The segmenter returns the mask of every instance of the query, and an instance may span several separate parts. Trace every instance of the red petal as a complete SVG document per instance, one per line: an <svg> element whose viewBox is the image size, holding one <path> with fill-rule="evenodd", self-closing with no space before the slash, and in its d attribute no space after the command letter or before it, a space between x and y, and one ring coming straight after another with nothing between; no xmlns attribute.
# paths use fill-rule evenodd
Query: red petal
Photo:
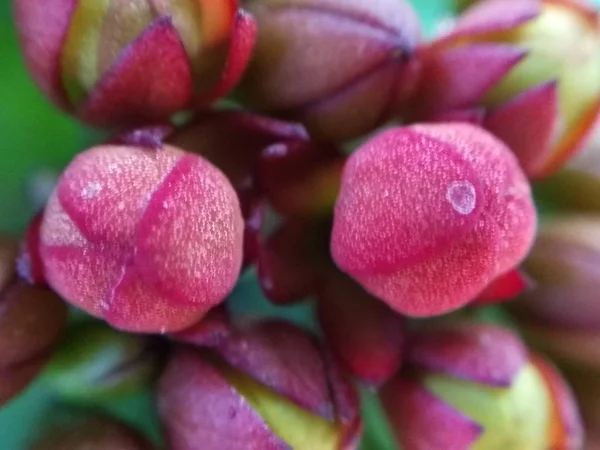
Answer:
<svg viewBox="0 0 600 450"><path fill-rule="evenodd" d="M458 109L471 108L481 101L482 97L514 67L522 60L526 52L513 46L498 44L474 44L466 46L446 49L433 47L425 52L421 86L415 100L415 106L418 115L425 117L440 112Z"/></svg>
<svg viewBox="0 0 600 450"><path fill-rule="evenodd" d="M43 92L63 108L70 109L62 84L60 67L62 46L67 35L72 16L79 0L17 0L15 4L15 13L17 26L25 59L32 76Z"/></svg>
<svg viewBox="0 0 600 450"><path fill-rule="evenodd" d="M396 377L381 390L380 397L394 432L400 445L407 450L432 450L436 449L461 450L470 448L479 438L483 430L481 426L433 395L415 381Z"/></svg>
<svg viewBox="0 0 600 450"><path fill-rule="evenodd" d="M531 360L538 370L546 382L551 394L554 410L554 414L552 426L553 439L550 443L552 449L561 450L571 450L580 449L582 446L584 435L580 414L572 392L570 388L555 367L543 359L536 355L531 355Z"/></svg>
<svg viewBox="0 0 600 450"><path fill-rule="evenodd" d="M260 247L262 238L261 234L263 227L264 217L266 205L262 198L258 193L251 191L238 191L245 225L244 230L243 246L244 244L243 268L251 264L255 263L259 256Z"/></svg>
<svg viewBox="0 0 600 450"><path fill-rule="evenodd" d="M178 341L202 347L214 347L220 344L229 336L231 328L228 312L226 308L222 306L218 306L209 311L199 322L191 327L175 333L171 333L170 337Z"/></svg>
<svg viewBox="0 0 600 450"><path fill-rule="evenodd" d="M48 360L48 355L43 355L15 366L6 367L0 367L0 380L3 380L0 384L0 406L2 406L17 395L31 383L40 372Z"/></svg>
<svg viewBox="0 0 600 450"><path fill-rule="evenodd" d="M262 419L244 398L231 386L215 368L204 360L201 354L187 350L177 350L168 365L159 382L157 395L159 413L166 430L168 447L173 450L197 450L200 442L202 450L239 450L239 448L269 450L289 450L289 446L274 435Z"/></svg>
<svg viewBox="0 0 600 450"><path fill-rule="evenodd" d="M463 14L447 36L443 37L439 42L444 44L450 41L454 41L466 36L472 37L478 35L491 33L513 29L522 24L537 17L541 13L542 0L485 0L477 3Z"/></svg>
<svg viewBox="0 0 600 450"><path fill-rule="evenodd" d="M40 229L44 213L40 212L34 218L28 227L22 243L17 261L17 270L20 277L29 283L34 285L45 286L46 283L43 264L40 253Z"/></svg>
<svg viewBox="0 0 600 450"><path fill-rule="evenodd" d="M225 65L219 81L210 91L202 94L195 102L198 105L211 103L227 94L240 80L250 60L257 36L257 24L253 16L247 12L240 9L236 16L232 33L229 51Z"/></svg>
<svg viewBox="0 0 600 450"><path fill-rule="evenodd" d="M83 105L79 113L84 120L100 125L117 124L121 126L130 123L150 122L163 119L184 108L190 103L193 83L188 57L170 18L162 17L153 22L142 35L125 48L109 71L104 74Z"/></svg>
<svg viewBox="0 0 600 450"><path fill-rule="evenodd" d="M530 176L538 173L552 155L552 151L556 140L560 115L559 111L557 82L553 81L537 86L517 96L498 108L490 112L484 123L485 128L493 133L507 144L515 154L525 172Z"/></svg>
<svg viewBox="0 0 600 450"><path fill-rule="evenodd" d="M465 380L500 387L510 386L513 381L528 359L527 350L521 341L512 333L505 329L490 325L464 323L444 328L418 332L411 339L407 349L407 362L420 368L442 373Z"/></svg>
<svg viewBox="0 0 600 450"><path fill-rule="evenodd" d="M523 293L531 288L533 282L524 273L517 269L515 269L495 279L477 298L472 304L477 306L502 302L513 298Z"/></svg>
<svg viewBox="0 0 600 450"><path fill-rule="evenodd" d="M334 413L329 391L325 365L320 351L316 343L307 334L291 325L283 322L266 322L235 331L218 348L219 353L229 365L251 376L256 380L299 405L330 420L334 420Z"/></svg>
<svg viewBox="0 0 600 450"><path fill-rule="evenodd" d="M329 344L333 351L353 375L371 384L380 385L393 376L400 367L405 333L404 320L382 302L369 295L351 279L341 274L334 274L320 291L317 305L320 322Z"/></svg>

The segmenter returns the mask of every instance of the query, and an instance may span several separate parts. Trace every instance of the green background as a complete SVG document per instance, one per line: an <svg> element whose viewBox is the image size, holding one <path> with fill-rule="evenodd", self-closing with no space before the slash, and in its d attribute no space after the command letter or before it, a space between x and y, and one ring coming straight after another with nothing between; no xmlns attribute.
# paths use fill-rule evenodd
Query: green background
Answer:
<svg viewBox="0 0 600 450"><path fill-rule="evenodd" d="M0 192L0 233L20 234L36 209L29 193L32 180L49 171L57 172L67 164L74 154L87 146L99 141L102 133L84 127L53 108L39 93L27 75L19 53L10 10L12 2L5 0L0 3L0 162L2 188ZM47 426L62 417L63 405L56 399L42 376L21 396L0 411L0 447L5 450L21 450L39 433L41 426ZM310 311L303 307L282 310L268 305L261 296L254 277L250 274L241 281L233 296L233 306L239 310L284 315L302 324L310 324ZM145 393L115 403L94 405L94 408L107 409L156 437L158 426L152 412L151 393ZM373 397L365 390L366 428L363 448L371 450L391 450L395 448L389 436L386 424ZM451 0L413 0L428 34L436 23L451 12Z"/></svg>

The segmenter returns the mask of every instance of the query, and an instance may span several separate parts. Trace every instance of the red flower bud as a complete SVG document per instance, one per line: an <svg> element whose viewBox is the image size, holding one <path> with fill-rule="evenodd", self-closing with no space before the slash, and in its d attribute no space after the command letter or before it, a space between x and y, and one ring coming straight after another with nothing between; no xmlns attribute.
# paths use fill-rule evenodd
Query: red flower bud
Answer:
<svg viewBox="0 0 600 450"><path fill-rule="evenodd" d="M257 448L266 449L356 449L360 432L360 421L356 394L312 339L297 328L283 323L269 322L232 330L229 335L210 350L180 349L176 351L159 383L158 400L159 412L166 429L169 448L175 450L196 449L198 441L203 443L203 449L234 450Z"/></svg>
<svg viewBox="0 0 600 450"><path fill-rule="evenodd" d="M336 205L331 242L332 256L339 268L353 277L370 293L382 299L398 312L414 316L431 316L455 310L473 300L496 278L514 269L526 255L532 242L536 227L536 216L529 186L513 155L501 142L479 128L465 124L439 124L396 128L380 134L366 143L350 157L344 170L340 192Z"/></svg>
<svg viewBox="0 0 600 450"><path fill-rule="evenodd" d="M16 19L25 58L34 79L46 95L65 110L92 124L118 126L167 118L178 111L212 101L226 94L238 81L248 62L255 38L255 23L249 15L238 9L237 0L202 0L179 2L168 0L159 2L107 0L78 1L74 0L17 0L16 5Z"/></svg>
<svg viewBox="0 0 600 450"><path fill-rule="evenodd" d="M49 291L27 285L17 279L14 267L17 253L17 243L5 238L0 238L0 405L4 404L28 385L41 370L49 358L52 348L58 339L66 322L66 305L55 295Z"/></svg>
<svg viewBox="0 0 600 450"><path fill-rule="evenodd" d="M600 110L600 23L596 8L580 0L482 0L466 11L449 32L422 50L422 76L414 98L412 114L416 120L462 120L467 116L479 116L480 124L504 141L516 154L525 172L531 177L538 179L553 173L572 155L584 145Z"/></svg>
<svg viewBox="0 0 600 450"><path fill-rule="evenodd" d="M103 318L117 328L139 332L163 332L185 328L196 322L212 307L224 300L237 280L241 264L243 223L238 200L231 185L219 170L202 158L167 145L160 152L132 146L102 146L91 149L77 156L63 174L46 208L41 229L41 254L48 283L69 302L95 316Z"/></svg>
<svg viewBox="0 0 600 450"><path fill-rule="evenodd" d="M368 2L360 0L250 0L244 4L256 16L259 32L256 50L241 87L242 95L247 104L260 110L302 121L314 136L331 140L342 140L359 136L377 127L390 116L396 99L403 99L413 86L416 74L411 56L419 36L419 21L409 3L403 0L379 0Z"/></svg>

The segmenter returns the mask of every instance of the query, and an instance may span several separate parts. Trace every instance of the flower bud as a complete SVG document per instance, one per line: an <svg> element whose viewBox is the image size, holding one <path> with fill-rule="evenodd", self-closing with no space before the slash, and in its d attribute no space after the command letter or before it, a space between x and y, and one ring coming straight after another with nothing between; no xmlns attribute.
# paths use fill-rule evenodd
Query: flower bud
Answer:
<svg viewBox="0 0 600 450"><path fill-rule="evenodd" d="M238 9L237 0L161 1L134 0L125 2L118 0L16 0L16 21L26 62L35 81L47 96L64 109L90 124L114 126L164 119L181 110L203 104L223 96L236 84L249 60L256 34L255 23L249 15Z"/></svg>
<svg viewBox="0 0 600 450"><path fill-rule="evenodd" d="M284 449L312 450L321 449L356 449L358 442L361 425L356 394L315 341L298 329L285 323L268 322L235 329L212 349L182 348L176 350L160 380L158 388L158 403L159 413L166 431L169 448L173 450L193 450L201 441L205 450Z"/></svg>
<svg viewBox="0 0 600 450"><path fill-rule="evenodd" d="M334 353L351 374L372 385L379 386L395 374L401 365L405 332L404 320L387 306L368 294L350 278L336 271L331 272L320 288L317 299L317 310L320 323L329 345Z"/></svg>
<svg viewBox="0 0 600 450"><path fill-rule="evenodd" d="M64 172L46 208L41 228L40 251L48 283L69 302L94 316L103 318L116 328L137 332L162 332L182 329L195 323L212 307L223 301L237 281L242 261L243 220L238 199L232 186L221 172L203 158L167 145L159 151L133 146L107 146L94 147L78 155Z"/></svg>
<svg viewBox="0 0 600 450"><path fill-rule="evenodd" d="M406 0L378 0L367 2L360 0L248 0L244 5L256 18L259 30L256 50L241 86L241 95L244 102L252 108L303 122L314 137L339 141L357 137L377 127L391 115L394 107L404 99L415 83L416 71L411 57L419 37L418 17Z"/></svg>
<svg viewBox="0 0 600 450"><path fill-rule="evenodd" d="M17 279L15 271L15 260L17 253L17 243L7 238L0 237L0 406L10 400L28 385L38 374L49 358L53 347L60 335L66 322L66 306L56 295L49 291L27 285Z"/></svg>
<svg viewBox="0 0 600 450"><path fill-rule="evenodd" d="M86 401L98 399L115 398L135 393L148 386L156 374L159 360L158 348L149 337L120 333L102 324L90 322L83 322L75 326L67 332L63 342L49 364L46 374L51 386L62 396L75 401Z"/></svg>
<svg viewBox="0 0 600 450"><path fill-rule="evenodd" d="M454 114L464 116L464 110L481 110L481 124L500 138L514 151L526 173L532 178L542 178L557 170L570 156L583 147L600 110L600 21L595 8L577 0L526 0L522 1L482 0L466 11L449 33L441 37L423 51L423 75L414 103L419 120L441 116L446 120Z"/></svg>
<svg viewBox="0 0 600 450"><path fill-rule="evenodd" d="M71 424L67 426L62 426L52 430L31 446L29 450L146 450L150 450L154 447L136 431L127 425L109 417L84 415L84 417L70 417Z"/></svg>
<svg viewBox="0 0 600 450"><path fill-rule="evenodd" d="M336 203L331 243L332 256L338 267L357 281L371 294L381 299L398 312L413 316L431 316L452 311L474 300L495 279L514 269L527 254L535 234L536 216L529 186L514 157L505 145L484 131L469 124L440 124L395 128L381 134L367 142L349 158L343 173L340 193Z"/></svg>
<svg viewBox="0 0 600 450"><path fill-rule="evenodd" d="M490 325L461 322L415 333L407 346L405 369L382 389L380 396L399 443L406 450L414 450L438 448L469 449L509 449L516 450L581 449L582 435L579 417L569 389L556 371L537 357L528 355L527 350L516 336L504 329Z"/></svg>
<svg viewBox="0 0 600 450"><path fill-rule="evenodd" d="M600 307L597 298L600 282L598 271L600 264L600 217L589 215L574 215L557 216L542 223L533 249L525 263L526 270L536 280L536 288L524 295L520 301L511 306L513 314L518 318L524 334L532 346L552 356L556 361L584 367L600 372Z"/></svg>

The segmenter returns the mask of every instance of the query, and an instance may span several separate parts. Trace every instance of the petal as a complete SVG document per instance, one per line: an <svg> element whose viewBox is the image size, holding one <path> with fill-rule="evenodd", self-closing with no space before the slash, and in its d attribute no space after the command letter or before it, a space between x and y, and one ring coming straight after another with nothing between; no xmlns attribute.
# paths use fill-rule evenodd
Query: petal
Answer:
<svg viewBox="0 0 600 450"><path fill-rule="evenodd" d="M413 380L396 377L385 386L380 392L380 397L391 425L399 443L403 448L414 450L431 450L436 449L459 450L465 450L471 447L479 438L483 430L481 426L433 395Z"/></svg>
<svg viewBox="0 0 600 450"><path fill-rule="evenodd" d="M533 281L528 278L524 273L517 269L508 272L498 277L489 284L487 288L482 292L472 304L477 306L502 302L514 298L532 288Z"/></svg>
<svg viewBox="0 0 600 450"><path fill-rule="evenodd" d="M49 0L41 2L37 0L17 0L15 4L15 16L25 60L34 79L43 92L63 108L70 109L62 84L60 67L62 47L69 28L72 16L79 0Z"/></svg>
<svg viewBox="0 0 600 450"><path fill-rule="evenodd" d="M464 380L487 384L496 387L508 387L526 364L528 359L527 349L515 335L507 330L492 325L472 324L465 323L429 331L422 331L415 334L408 345L406 359L413 365L430 371L439 372Z"/></svg>
<svg viewBox="0 0 600 450"><path fill-rule="evenodd" d="M168 446L173 450L196 450L200 441L204 450L250 450L254 449L275 450L290 450L289 446L274 435L262 419L250 405L225 379L213 366L204 360L201 354L188 350L177 350L168 365L159 382L157 394L159 414L166 429Z"/></svg>
<svg viewBox="0 0 600 450"><path fill-rule="evenodd" d="M136 229L135 246L135 265L147 284L175 305L195 305L206 311L225 299L237 281L241 267L243 246L242 239L244 226L238 199L231 185L222 173L206 160L195 155L186 154L171 170L159 186L155 188Z"/></svg>
<svg viewBox="0 0 600 450"><path fill-rule="evenodd" d="M236 16L234 24L227 58L218 82L207 92L201 94L199 98L194 101L196 105L201 105L208 104L226 95L232 88L238 84L250 60L257 38L257 25L255 20L252 15L243 10L239 10Z"/></svg>
<svg viewBox="0 0 600 450"><path fill-rule="evenodd" d="M227 309L222 306L218 306L209 311L198 323L189 328L174 333L170 333L170 337L180 342L191 344L195 346L208 347L213 347L217 346L230 335L231 327Z"/></svg>
<svg viewBox="0 0 600 450"><path fill-rule="evenodd" d="M316 343L308 335L291 325L283 322L266 322L235 331L218 347L218 353L232 367L250 376L280 395L289 399L298 405L329 420L335 417L329 391L325 365L320 351Z"/></svg>
<svg viewBox="0 0 600 450"><path fill-rule="evenodd" d="M19 276L31 284L39 286L45 286L46 284L43 263L40 253L40 230L43 218L43 213L38 213L31 222L28 227L20 248L16 263ZM0 286L4 285L0 279Z"/></svg>
<svg viewBox="0 0 600 450"><path fill-rule="evenodd" d="M540 14L542 5L542 0L487 0L479 2L469 9L463 14L447 36L442 37L440 43L444 44L458 40L464 37L470 37L503 31L511 30L526 22L535 18Z"/></svg>
<svg viewBox="0 0 600 450"><path fill-rule="evenodd" d="M464 122L481 126L485 118L486 111L482 108L475 108L471 109L463 109L441 112L431 116L427 119L431 122L437 122L441 123L446 122Z"/></svg>
<svg viewBox="0 0 600 450"><path fill-rule="evenodd" d="M424 50L424 59L420 90L416 95L415 106L417 110L416 116L427 117L438 112L475 107L489 90L495 85L514 67L525 57L526 52L514 46L489 43L491 44L476 44L447 49L434 47Z"/></svg>
<svg viewBox="0 0 600 450"><path fill-rule="evenodd" d="M83 119L97 125L135 123L153 121L163 119L184 108L189 104L192 96L192 76L187 55L176 30L168 16L156 20L147 28L145 32L123 50L111 68L104 74L80 109L79 114Z"/></svg>
<svg viewBox="0 0 600 450"><path fill-rule="evenodd" d="M529 175L536 175L547 162L551 155L556 141L560 123L557 83L553 81L538 86L526 91L489 113L484 123L484 127L493 133L507 144L515 154L525 172Z"/></svg>

